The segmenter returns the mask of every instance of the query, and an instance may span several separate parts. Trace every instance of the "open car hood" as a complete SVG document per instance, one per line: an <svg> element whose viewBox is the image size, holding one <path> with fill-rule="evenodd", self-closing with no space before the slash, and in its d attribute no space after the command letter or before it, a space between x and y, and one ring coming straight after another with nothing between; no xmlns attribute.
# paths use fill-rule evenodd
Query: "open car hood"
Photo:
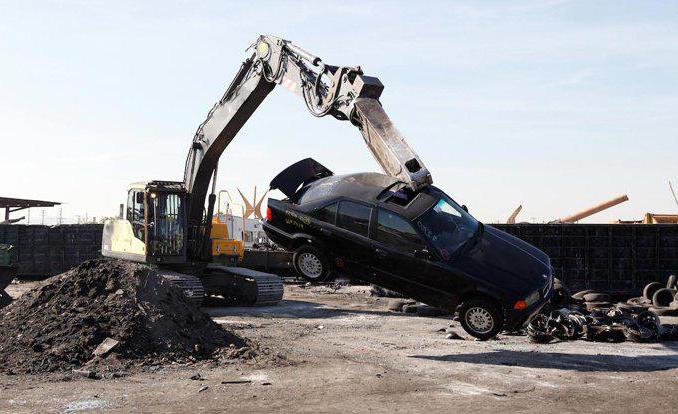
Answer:
<svg viewBox="0 0 678 414"><path fill-rule="evenodd" d="M292 198L299 188L304 186L318 179L334 175L333 172L311 158L306 158L291 165L278 174L270 183L270 189L273 190L277 189L284 193L288 198Z"/></svg>

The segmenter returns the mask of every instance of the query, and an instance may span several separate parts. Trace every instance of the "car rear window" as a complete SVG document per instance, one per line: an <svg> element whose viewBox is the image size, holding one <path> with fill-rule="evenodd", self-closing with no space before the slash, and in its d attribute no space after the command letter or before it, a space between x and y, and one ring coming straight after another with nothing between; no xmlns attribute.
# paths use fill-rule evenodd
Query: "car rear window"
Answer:
<svg viewBox="0 0 678 414"><path fill-rule="evenodd" d="M424 249L426 245L419 235L410 223L401 217L386 210L378 209L376 232L374 239L387 245L395 250L407 253L414 253L414 251Z"/></svg>
<svg viewBox="0 0 678 414"><path fill-rule="evenodd" d="M346 201L342 201L339 206L339 209L337 217L337 226L366 237L368 236L369 221L371 213L371 208L367 206L360 204Z"/></svg>
<svg viewBox="0 0 678 414"><path fill-rule="evenodd" d="M329 205L322 208L318 210L313 214L316 218L320 220L331 224L335 224L338 203L333 203Z"/></svg>

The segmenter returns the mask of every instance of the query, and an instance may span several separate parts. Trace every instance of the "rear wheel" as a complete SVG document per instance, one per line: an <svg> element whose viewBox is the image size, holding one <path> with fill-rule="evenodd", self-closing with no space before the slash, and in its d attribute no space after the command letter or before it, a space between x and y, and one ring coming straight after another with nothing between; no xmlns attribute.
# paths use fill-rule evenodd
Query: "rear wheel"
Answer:
<svg viewBox="0 0 678 414"><path fill-rule="evenodd" d="M459 318L462 326L467 333L481 340L487 340L496 336L503 329L504 319L501 309L493 301L483 298L469 299L461 305L459 309Z"/></svg>
<svg viewBox="0 0 678 414"><path fill-rule="evenodd" d="M293 261L295 269L303 278L311 282L324 282L330 280L330 266L324 254L318 249L312 246L304 245L296 250L293 257Z"/></svg>

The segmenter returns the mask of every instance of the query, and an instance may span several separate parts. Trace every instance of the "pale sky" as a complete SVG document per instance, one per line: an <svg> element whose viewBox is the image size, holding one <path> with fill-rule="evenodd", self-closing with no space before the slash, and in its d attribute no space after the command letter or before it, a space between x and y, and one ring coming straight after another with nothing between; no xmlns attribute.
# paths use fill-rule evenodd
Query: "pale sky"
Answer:
<svg viewBox="0 0 678 414"><path fill-rule="evenodd" d="M335 65L361 65L366 74L379 77L386 87L381 100L389 115L432 172L434 182L484 222L503 221L519 203L525 206L518 220L548 221L626 192L631 201L586 221L591 222L640 218L644 212L678 213L666 181L678 180L678 1L583 1L371 2L83 1L0 1L0 195L62 201L65 215L114 216L131 182L153 179L181 180L185 159L194 131L230 82L250 45L261 32L286 38ZM277 87L227 149L220 162L219 188L252 192L255 185L261 190L286 166L310 155L336 173L379 171L358 130L347 122L311 117L300 99Z"/></svg>

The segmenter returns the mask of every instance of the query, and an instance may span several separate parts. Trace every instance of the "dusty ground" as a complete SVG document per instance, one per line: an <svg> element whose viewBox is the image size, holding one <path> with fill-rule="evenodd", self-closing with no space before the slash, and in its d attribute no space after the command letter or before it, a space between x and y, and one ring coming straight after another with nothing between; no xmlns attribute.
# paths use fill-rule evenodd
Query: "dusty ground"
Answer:
<svg viewBox="0 0 678 414"><path fill-rule="evenodd" d="M252 363L213 368L169 367L112 380L79 380L64 382L55 377L0 376L0 412L142 411L147 412L415 412L483 411L488 412L675 412L675 391L678 386L678 343L650 344L600 344L581 341L543 345L532 345L523 337L501 336L500 340L486 342L447 340L439 329L451 326L465 337L462 329L448 318L425 318L389 312L386 308L388 300L367 297L366 288L346 287L334 292L326 288L287 287L285 300L280 306L260 308L212 308L207 310L217 322L231 326L243 335L285 353L291 365L273 367ZM13 285L8 290L16 297L27 285ZM189 379L198 371L206 380L198 381ZM233 380L250 381L242 384L221 384Z"/></svg>

